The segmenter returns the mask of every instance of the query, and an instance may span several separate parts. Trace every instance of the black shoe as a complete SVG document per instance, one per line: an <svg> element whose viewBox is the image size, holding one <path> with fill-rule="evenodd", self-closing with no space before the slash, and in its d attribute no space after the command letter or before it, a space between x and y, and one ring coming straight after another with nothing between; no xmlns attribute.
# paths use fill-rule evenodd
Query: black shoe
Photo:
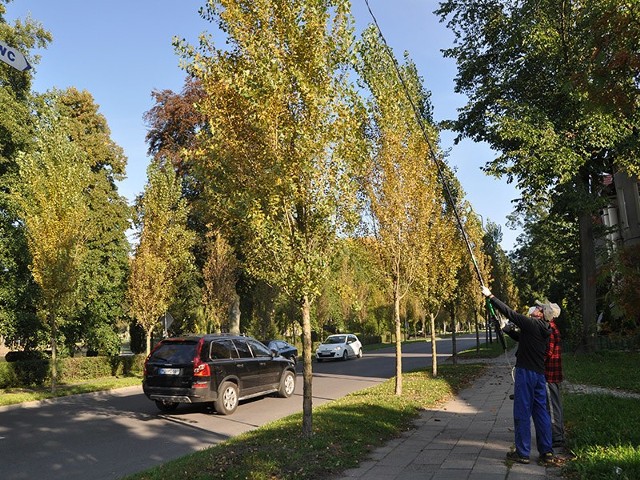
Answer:
<svg viewBox="0 0 640 480"><path fill-rule="evenodd" d="M562 466L563 462L560 458L556 457L552 452L550 452L540 456L537 463L542 466L549 467L558 467Z"/></svg>
<svg viewBox="0 0 640 480"><path fill-rule="evenodd" d="M516 451L512 451L514 452L509 452L506 454L507 460L509 460L518 463L525 464L529 464L530 462L530 458L519 455Z"/></svg>

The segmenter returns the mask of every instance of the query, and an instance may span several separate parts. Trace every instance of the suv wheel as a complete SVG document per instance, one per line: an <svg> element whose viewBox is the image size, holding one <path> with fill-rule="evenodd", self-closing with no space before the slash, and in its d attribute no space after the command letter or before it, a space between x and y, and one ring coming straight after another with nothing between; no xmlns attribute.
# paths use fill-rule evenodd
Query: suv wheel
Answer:
<svg viewBox="0 0 640 480"><path fill-rule="evenodd" d="M222 415L229 415L234 413L238 405L238 389L237 385L231 382L224 382L220 388L218 399L215 403L215 410Z"/></svg>
<svg viewBox="0 0 640 480"><path fill-rule="evenodd" d="M293 393L295 389L295 376L292 371L286 370L283 374L281 379L279 388L278 395L283 398L289 398Z"/></svg>
<svg viewBox="0 0 640 480"><path fill-rule="evenodd" d="M155 403L158 409L163 412L170 412L175 411L178 406L178 402L167 402L160 400L156 400Z"/></svg>

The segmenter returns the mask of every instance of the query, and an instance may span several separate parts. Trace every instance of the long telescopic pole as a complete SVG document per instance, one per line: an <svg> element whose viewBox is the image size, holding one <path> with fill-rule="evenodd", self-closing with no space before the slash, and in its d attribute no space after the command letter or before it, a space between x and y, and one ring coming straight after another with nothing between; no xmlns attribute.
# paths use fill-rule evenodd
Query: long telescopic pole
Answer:
<svg viewBox="0 0 640 480"><path fill-rule="evenodd" d="M459 229L468 250L480 284L484 286L483 278L471 246L455 204L453 197L439 160L436 156L432 143L428 136L422 115L411 96L408 88L405 82L396 59L387 43L385 38L378 24L377 20L370 7L368 0L365 0L365 3L374 23L385 48L392 61L400 82L405 92L405 94L413 110L414 115L429 149L432 160L436 166L438 175L442 184L448 200L454 214Z"/></svg>
<svg viewBox="0 0 640 480"><path fill-rule="evenodd" d="M429 149L432 160L436 166L438 175L442 184L448 200L454 214L459 230L467 248L481 286L485 286L483 278L469 240L460 217L452 194L439 159L437 157L431 141L428 136L425 125L423 116L412 98L401 72L397 61L390 48L370 7L368 0L365 0L365 3L374 23L385 48L392 61L399 80L402 86L406 96L413 110L414 115ZM487 299L486 304L490 314L490 323L495 327L496 335L506 353L506 344L503 333L491 302Z"/></svg>

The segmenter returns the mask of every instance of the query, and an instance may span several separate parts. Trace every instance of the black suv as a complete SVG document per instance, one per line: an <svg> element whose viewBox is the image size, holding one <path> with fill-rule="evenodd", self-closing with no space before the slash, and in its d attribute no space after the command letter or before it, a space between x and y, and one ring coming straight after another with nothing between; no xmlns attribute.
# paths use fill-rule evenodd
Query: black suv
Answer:
<svg viewBox="0 0 640 480"><path fill-rule="evenodd" d="M296 376L294 364L289 360L272 352L264 345L251 337L222 334L208 334L178 337L165 339L158 343L145 361L143 387L145 395L156 402L157 407L162 411L166 412L175 410L179 403L198 403L211 402L218 413L225 415L233 414L241 400L276 392L280 397L287 398L293 394L295 388Z"/></svg>

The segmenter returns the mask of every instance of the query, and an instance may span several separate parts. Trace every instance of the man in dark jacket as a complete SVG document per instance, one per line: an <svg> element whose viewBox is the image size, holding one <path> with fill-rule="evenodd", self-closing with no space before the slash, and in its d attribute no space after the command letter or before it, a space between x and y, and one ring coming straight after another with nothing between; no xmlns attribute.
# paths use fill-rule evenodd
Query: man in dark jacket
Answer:
<svg viewBox="0 0 640 480"><path fill-rule="evenodd" d="M563 380L563 376L561 352L561 335L555 321L562 311L556 303L544 302L536 300L536 305L529 308L528 315L538 318L541 312L549 324L551 331L545 359L545 374L547 394L547 409L550 415L552 434L552 445L554 449L563 452L565 443L563 423L563 412L560 393L560 385ZM502 330L515 341L519 341L519 331L513 323L508 323Z"/></svg>
<svg viewBox="0 0 640 480"><path fill-rule="evenodd" d="M507 459L520 463L529 463L529 459L531 447L531 433L530 422L532 417L536 434L536 442L539 455L539 462L543 464L554 464L555 458L553 454L550 417L546 407L545 357L551 332L549 322L545 321L541 308L528 317L513 310L501 301L493 296L488 287L482 286L482 292L491 302L495 308L499 311L520 329L519 341L516 353L514 396L514 409L515 451L507 454Z"/></svg>

